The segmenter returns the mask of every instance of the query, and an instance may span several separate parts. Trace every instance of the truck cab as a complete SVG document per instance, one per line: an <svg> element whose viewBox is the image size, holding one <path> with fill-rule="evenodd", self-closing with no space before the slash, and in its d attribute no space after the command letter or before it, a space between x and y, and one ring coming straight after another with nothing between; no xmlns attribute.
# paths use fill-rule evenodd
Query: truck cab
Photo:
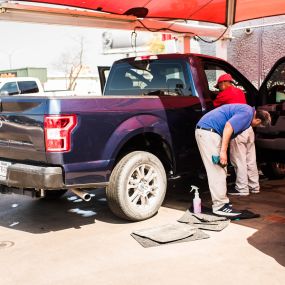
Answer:
<svg viewBox="0 0 285 285"><path fill-rule="evenodd" d="M39 79L31 77L12 77L10 78L0 78L0 96L7 96L24 94L39 93L43 92L44 91L41 83Z"/></svg>

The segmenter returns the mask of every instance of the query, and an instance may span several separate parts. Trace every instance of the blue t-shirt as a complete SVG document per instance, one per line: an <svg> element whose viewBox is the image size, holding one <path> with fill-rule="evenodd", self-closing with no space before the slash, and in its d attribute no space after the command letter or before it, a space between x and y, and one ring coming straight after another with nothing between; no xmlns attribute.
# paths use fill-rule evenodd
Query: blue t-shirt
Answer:
<svg viewBox="0 0 285 285"><path fill-rule="evenodd" d="M213 129L222 136L225 125L228 121L232 127L234 132L233 137L237 136L239 134L245 130L250 127L255 111L254 108L246 104L226 104L211 111L204 115L197 124L199 127L207 129L211 128Z"/></svg>

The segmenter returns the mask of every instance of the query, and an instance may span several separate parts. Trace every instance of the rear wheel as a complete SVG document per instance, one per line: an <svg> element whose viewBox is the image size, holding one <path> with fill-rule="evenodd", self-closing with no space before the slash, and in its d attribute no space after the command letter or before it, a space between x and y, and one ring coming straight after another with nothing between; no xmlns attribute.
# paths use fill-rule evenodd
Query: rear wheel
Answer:
<svg viewBox="0 0 285 285"><path fill-rule="evenodd" d="M270 179L281 179L285 177L285 163L271 162L270 163L266 163L262 168L262 171L264 174L266 176Z"/></svg>
<svg viewBox="0 0 285 285"><path fill-rule="evenodd" d="M114 214L124 219L135 221L145 220L156 214L164 199L166 191L166 174L163 165L157 157L150 153L142 151L136 151L130 153L122 158L115 167L111 175L109 184L106 193L109 206Z"/></svg>

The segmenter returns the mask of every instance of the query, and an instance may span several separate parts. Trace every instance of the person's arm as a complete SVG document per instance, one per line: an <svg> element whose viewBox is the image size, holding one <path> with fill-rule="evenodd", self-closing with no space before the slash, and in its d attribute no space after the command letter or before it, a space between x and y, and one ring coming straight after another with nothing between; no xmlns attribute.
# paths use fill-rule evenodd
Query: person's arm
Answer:
<svg viewBox="0 0 285 285"><path fill-rule="evenodd" d="M220 154L220 162L222 165L226 165L227 163L227 151L230 140L232 135L234 131L230 123L228 121L225 125L223 132L222 141L221 149Z"/></svg>

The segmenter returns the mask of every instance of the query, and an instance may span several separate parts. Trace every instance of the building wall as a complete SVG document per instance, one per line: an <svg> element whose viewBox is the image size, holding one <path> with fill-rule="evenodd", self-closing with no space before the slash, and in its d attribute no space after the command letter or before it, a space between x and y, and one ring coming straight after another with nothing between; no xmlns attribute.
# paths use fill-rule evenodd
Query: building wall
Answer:
<svg viewBox="0 0 285 285"><path fill-rule="evenodd" d="M101 92L99 78L94 76L95 77L80 77L76 80L76 84L75 91L81 94L101 95ZM47 82L44 85L45 92L46 91L63 91L67 89L67 87L68 83L66 78L62 77L49 77Z"/></svg>
<svg viewBox="0 0 285 285"><path fill-rule="evenodd" d="M275 17L273 21L271 18L252 21L249 23L244 23L237 28L233 28L233 39L228 44L228 61L244 74L249 79L253 82L255 86L259 87L259 86L273 65L280 57L285 56L285 16ZM252 28L248 34L244 28L250 26L267 25L271 22L276 24L268 26Z"/></svg>

